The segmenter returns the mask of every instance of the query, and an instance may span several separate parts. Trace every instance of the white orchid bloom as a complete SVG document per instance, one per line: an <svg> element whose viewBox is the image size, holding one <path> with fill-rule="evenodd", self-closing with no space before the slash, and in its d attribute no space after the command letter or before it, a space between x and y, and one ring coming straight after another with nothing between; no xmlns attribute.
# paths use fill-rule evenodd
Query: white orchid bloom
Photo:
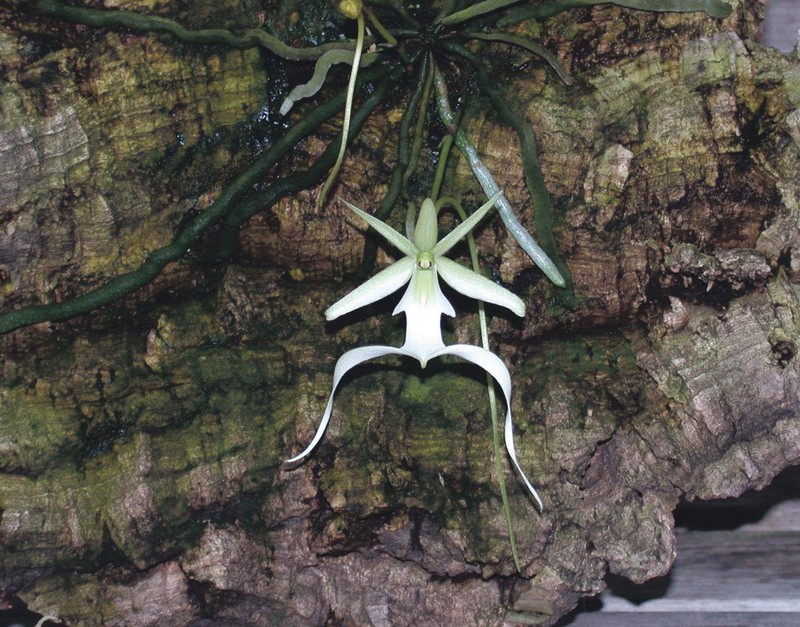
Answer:
<svg viewBox="0 0 800 627"><path fill-rule="evenodd" d="M508 308L520 317L524 315L525 303L511 292L477 273L443 256L482 219L500 197L499 193L438 242L437 212L433 200L427 199L423 202L412 238L408 239L391 227L349 203L348 207L364 220L405 256L370 279L331 306L324 314L330 320L372 303L394 292L407 283L408 287L392 314L404 312L406 316L406 340L402 347L368 346L352 349L341 356L335 366L330 397L315 436L303 452L290 459L288 463L299 461L310 453L322 438L331 416L335 392L343 376L354 367L366 361L387 355L400 355L416 358L424 369L429 360L445 355L454 355L480 366L496 380L503 392L507 409L504 430L505 444L514 465L541 509L541 500L519 464L514 443L511 410L511 379L507 368L500 358L484 348L462 344L445 346L441 330L441 314L455 316L455 311L440 289L438 278L442 278L449 286L466 296Z"/></svg>

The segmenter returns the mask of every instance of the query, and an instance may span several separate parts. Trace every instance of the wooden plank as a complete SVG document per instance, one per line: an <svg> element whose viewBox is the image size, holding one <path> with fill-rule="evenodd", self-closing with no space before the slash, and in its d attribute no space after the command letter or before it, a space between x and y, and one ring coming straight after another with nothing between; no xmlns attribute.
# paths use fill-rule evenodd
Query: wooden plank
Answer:
<svg viewBox="0 0 800 627"><path fill-rule="evenodd" d="M652 613L647 614L626 612L597 612L590 614L580 614L570 622L563 622L558 625L573 627L798 627L800 615L796 613L784 613L772 612L766 613L736 612L705 613L686 612Z"/></svg>
<svg viewBox="0 0 800 627"><path fill-rule="evenodd" d="M800 24L800 0L770 0L766 12L763 28L764 42L785 52L791 52L797 41Z"/></svg>
<svg viewBox="0 0 800 627"><path fill-rule="evenodd" d="M686 625L705 627L741 625L800 626L800 531L688 531L679 529L677 536L678 556L670 575L637 585L621 577L608 577L609 589L596 600L590 600L585 605L586 609L560 622L561 626L580 627Z"/></svg>

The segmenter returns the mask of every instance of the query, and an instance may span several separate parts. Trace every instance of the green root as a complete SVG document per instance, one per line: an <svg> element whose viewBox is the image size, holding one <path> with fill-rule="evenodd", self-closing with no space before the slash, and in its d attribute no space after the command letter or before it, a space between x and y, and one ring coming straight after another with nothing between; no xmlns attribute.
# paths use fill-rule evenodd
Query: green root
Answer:
<svg viewBox="0 0 800 627"><path fill-rule="evenodd" d="M498 21L497 26L509 26L529 18L538 19L544 19L574 8L608 4L612 4L638 10L660 12L704 12L714 18L723 19L729 16L733 8L721 0L554 0L534 6L521 7L515 10L512 15Z"/></svg>
<svg viewBox="0 0 800 627"><path fill-rule="evenodd" d="M55 0L38 0L34 6L34 10L41 14L65 21L96 27L116 27L142 32L167 32L185 43L205 45L223 45L238 49L246 49L260 46L285 59L295 61L315 60L328 51L336 49L354 50L357 46L352 42L335 42L307 48L295 48L260 29L250 29L240 36L224 29L210 29L190 30L171 20L156 16L117 10L100 10L69 6ZM373 43L370 37L368 44Z"/></svg>
<svg viewBox="0 0 800 627"><path fill-rule="evenodd" d="M563 278L565 291L559 296L566 306L574 303L574 289L570 273L559 252L553 232L553 218L549 195L540 166L537 141L534 132L524 119L511 109L503 95L495 88L486 67L480 59L465 48L456 44L446 43L447 48L466 59L473 66L481 92L488 96L493 107L499 118L516 132L519 139L527 187L533 204L535 225L539 244L556 267Z"/></svg>

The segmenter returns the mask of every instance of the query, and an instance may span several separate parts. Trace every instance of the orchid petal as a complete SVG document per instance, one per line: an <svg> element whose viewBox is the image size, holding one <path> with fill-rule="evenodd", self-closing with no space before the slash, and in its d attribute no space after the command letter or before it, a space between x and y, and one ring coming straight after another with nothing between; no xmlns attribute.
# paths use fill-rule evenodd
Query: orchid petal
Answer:
<svg viewBox="0 0 800 627"><path fill-rule="evenodd" d="M384 269L359 286L328 308L324 313L327 320L333 320L344 314L377 301L394 292L404 285L411 279L415 264L415 260L410 257L405 257Z"/></svg>
<svg viewBox="0 0 800 627"><path fill-rule="evenodd" d="M511 412L511 379L508 370L503 362L499 357L487 350L476 346L461 344L446 347L429 356L429 359L445 355L454 355L471 362L481 367L495 379L504 393L507 410L505 420L504 433L505 443L510 457L516 469L535 500L540 510L544 509L543 504L536 490L530 482L519 464L513 438L513 426Z"/></svg>
<svg viewBox="0 0 800 627"><path fill-rule="evenodd" d="M288 460L287 463L292 463L300 460L305 457L314 449L321 439L329 422L332 412L334 396L339 383L346 373L356 366L366 361L379 357L392 354L411 356L407 351L393 347L376 345L356 348L346 352L338 359L334 371L331 393L320 424L312 441L301 453Z"/></svg>
<svg viewBox="0 0 800 627"><path fill-rule="evenodd" d="M377 218L367 213L348 202L343 200L344 203L354 212L365 221L391 244L406 255L415 257L418 251L415 245L408 239L394 229Z"/></svg>
<svg viewBox="0 0 800 627"><path fill-rule="evenodd" d="M439 256L447 252L479 222L494 205L497 200L502 196L502 192L498 192L483 205L437 243L431 251L434 255Z"/></svg>
<svg viewBox="0 0 800 627"><path fill-rule="evenodd" d="M414 232L413 242L419 251L431 251L437 243L438 235L438 224L436 208L434 203L430 198L426 198L423 202L419 212Z"/></svg>
<svg viewBox="0 0 800 627"><path fill-rule="evenodd" d="M521 299L508 290L475 272L445 257L439 257L436 262L438 275L451 287L465 296L507 308L520 317L524 316L525 304Z"/></svg>

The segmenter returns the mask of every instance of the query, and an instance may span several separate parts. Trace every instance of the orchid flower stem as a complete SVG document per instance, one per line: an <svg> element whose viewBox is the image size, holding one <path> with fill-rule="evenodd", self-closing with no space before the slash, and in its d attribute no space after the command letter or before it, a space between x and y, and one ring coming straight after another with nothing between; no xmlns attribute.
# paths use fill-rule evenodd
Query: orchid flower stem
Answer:
<svg viewBox="0 0 800 627"><path fill-rule="evenodd" d="M450 150L454 140L453 135L447 134L443 140L437 165L437 168L432 188L431 198L437 203L437 211L440 207L437 201L439 194Z"/></svg>
<svg viewBox="0 0 800 627"><path fill-rule="evenodd" d="M377 17L369 7L363 5L363 10L370 22L384 39L387 42L392 46L397 46L397 39L388 32L378 19Z"/></svg>
<svg viewBox="0 0 800 627"><path fill-rule="evenodd" d="M498 478L498 483L501 494L501 498L513 560L518 572L522 572L513 524L505 478L505 469L502 462L501 441L495 386L494 382L491 376L487 374L486 376L492 428L494 461ZM479 322L483 347L488 350L488 330L484 303L479 300L478 307ZM472 240L474 246L474 238Z"/></svg>
<svg viewBox="0 0 800 627"><path fill-rule="evenodd" d="M405 227L406 237L409 239L413 238L416 222L416 207L413 201L408 201L405 222Z"/></svg>
<svg viewBox="0 0 800 627"><path fill-rule="evenodd" d="M490 171L481 160L474 146L467 138L462 130L454 128L454 116L450 107L446 83L440 71L435 67L434 85L436 93L439 114L445 126L454 131L456 145L467 160L475 176L487 197L497 194L500 190ZM555 264L518 220L505 196L501 196L496 205L501 218L505 226L523 249L535 263L554 284L563 288L567 283Z"/></svg>
<svg viewBox="0 0 800 627"><path fill-rule="evenodd" d="M356 82L364 40L365 23L364 22L363 11L357 16L357 38L352 67L349 79L340 147L337 159L331 171L320 192L317 203L319 207L323 206L331 187L337 176L339 170L343 161L349 135L352 106Z"/></svg>
<svg viewBox="0 0 800 627"><path fill-rule="evenodd" d="M519 558L505 479L505 469L502 462L500 430L497 407L497 401L494 381L490 374L486 374L487 389L491 418L493 442L493 453L503 508L512 555L517 571L521 573L521 566ZM490 350L489 345L488 326L484 301L478 300L478 311L481 342L484 349ZM459 202L455 199L448 197L442 197L436 204L437 211L446 205L452 207L458 214L462 221L467 220L467 214ZM473 272L480 273L480 268L474 236L471 231L467 236L467 240ZM447 154L443 151L444 156L440 158L440 164L447 159Z"/></svg>

